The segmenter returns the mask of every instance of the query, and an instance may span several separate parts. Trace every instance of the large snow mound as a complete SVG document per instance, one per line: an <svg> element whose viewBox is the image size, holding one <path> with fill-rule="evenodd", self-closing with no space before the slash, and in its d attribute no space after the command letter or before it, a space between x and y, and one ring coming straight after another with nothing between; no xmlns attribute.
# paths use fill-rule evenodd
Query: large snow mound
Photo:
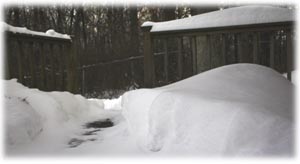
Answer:
<svg viewBox="0 0 300 164"><path fill-rule="evenodd" d="M164 87L152 89L142 89L128 92L124 94L122 99L123 113L127 121L131 135L135 137L136 143L139 147L145 151L154 152L161 154L194 154L208 156L270 156L274 155L287 156L293 155L294 149L294 124L293 97L294 85L287 80L280 74L269 68L253 64L236 64L217 68L200 74L179 82Z"/></svg>

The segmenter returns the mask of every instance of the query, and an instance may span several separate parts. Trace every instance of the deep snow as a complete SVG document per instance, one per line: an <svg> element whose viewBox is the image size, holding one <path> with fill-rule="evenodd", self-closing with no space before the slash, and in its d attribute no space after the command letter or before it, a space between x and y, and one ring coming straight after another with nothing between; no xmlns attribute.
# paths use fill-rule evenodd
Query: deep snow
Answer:
<svg viewBox="0 0 300 164"><path fill-rule="evenodd" d="M170 85L153 89L141 89L128 92L118 99L113 100L87 99L79 95L73 95L67 92L43 92L36 89L30 89L21 85L14 80L6 81L4 85L6 89L4 101L6 133L6 154L10 156L47 155L63 156L70 155L95 155L99 156L118 155L147 155L160 156L171 155L224 156L292 156L294 151L294 124L293 97L294 85L288 81L281 75L267 67L251 64L235 64L214 69ZM115 126L105 128L87 128L83 126L89 122L110 119ZM74 148L69 143L75 144Z"/></svg>
<svg viewBox="0 0 300 164"><path fill-rule="evenodd" d="M281 75L269 68L252 64L235 64L211 70L190 78L164 87L153 89L145 89L128 92L123 95L123 106L124 114L131 132L135 137L138 145L145 150L167 154L170 153L211 155L224 156L250 156L289 155L293 154L294 136L293 128L294 128L293 94L294 86Z"/></svg>
<svg viewBox="0 0 300 164"><path fill-rule="evenodd" d="M105 111L105 105L102 100L88 100L79 95L74 95L67 92L43 92L36 89L30 89L18 83L14 80L5 81L4 84L6 90L5 93L4 103L6 127L6 153L9 155L36 155L40 154L47 155L54 154L59 155L63 151L69 148L67 143L73 138L86 138L90 136L79 135L88 131L89 130L82 127L85 123L97 120L111 118L114 122L118 123L120 119L120 112L115 110Z"/></svg>

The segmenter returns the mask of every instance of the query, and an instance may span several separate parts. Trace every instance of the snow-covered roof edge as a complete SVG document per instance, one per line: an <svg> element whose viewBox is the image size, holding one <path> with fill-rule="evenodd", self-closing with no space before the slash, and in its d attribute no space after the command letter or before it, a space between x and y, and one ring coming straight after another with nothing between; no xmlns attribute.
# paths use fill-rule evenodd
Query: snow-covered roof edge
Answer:
<svg viewBox="0 0 300 164"><path fill-rule="evenodd" d="M13 33L28 34L38 36L43 36L56 38L65 39L71 39L71 37L69 35L65 34L63 34L56 32L52 29L47 30L46 32L42 32L34 31L30 30L25 27L16 27L8 24L4 22L1 22L1 26L3 31L8 31Z"/></svg>
<svg viewBox="0 0 300 164"><path fill-rule="evenodd" d="M182 30L203 29L221 27L227 27L247 25L264 24L270 23L291 22L295 21L295 14L294 10L286 8L274 6L262 5L249 5L247 6L242 6L225 9L202 14L193 16L192 17L174 20L162 22L146 22L142 24L142 27L152 27L150 32L154 32L175 31Z"/></svg>

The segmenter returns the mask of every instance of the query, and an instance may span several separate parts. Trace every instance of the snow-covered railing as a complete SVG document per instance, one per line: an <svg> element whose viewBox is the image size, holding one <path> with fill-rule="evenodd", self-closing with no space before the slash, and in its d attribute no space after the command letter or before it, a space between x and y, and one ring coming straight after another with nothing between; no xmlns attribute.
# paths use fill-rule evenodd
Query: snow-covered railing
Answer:
<svg viewBox="0 0 300 164"><path fill-rule="evenodd" d="M189 30L195 30L217 28L221 28L242 26L263 24L284 23L293 22L295 19L295 14L293 10L286 8L271 6L254 5L245 6L235 7L217 11L201 14L186 18L181 19L162 22L147 22L143 23L142 27L151 27L150 33L166 32Z"/></svg>
<svg viewBox="0 0 300 164"><path fill-rule="evenodd" d="M2 22L2 28L5 35L6 57L5 68L6 66L6 79L17 78L19 82L29 87L38 88L42 90L66 90L75 92L74 88L76 80L75 74L77 74L76 69L77 66L76 55L72 46L72 40L69 35L57 33L53 30L49 30L45 32L32 31L24 27L15 27Z"/></svg>
<svg viewBox="0 0 300 164"><path fill-rule="evenodd" d="M11 32L15 34L25 34L34 36L47 37L62 39L67 39L71 40L71 37L69 35L65 34L63 34L56 32L52 29L47 30L46 32L42 32L34 31L30 30L25 27L18 27L12 26L4 22L1 22L2 30L9 32Z"/></svg>
<svg viewBox="0 0 300 164"><path fill-rule="evenodd" d="M144 32L144 77L145 85L149 87L163 85L221 66L236 63L254 63L270 67L281 73L287 72L289 81L291 78L291 71L294 67L293 62L294 57L293 52L293 47L295 38L293 34L293 29L295 22L295 11L291 9L281 7L261 5L261 6L254 5L229 8L181 19L162 22L145 22L141 27Z"/></svg>

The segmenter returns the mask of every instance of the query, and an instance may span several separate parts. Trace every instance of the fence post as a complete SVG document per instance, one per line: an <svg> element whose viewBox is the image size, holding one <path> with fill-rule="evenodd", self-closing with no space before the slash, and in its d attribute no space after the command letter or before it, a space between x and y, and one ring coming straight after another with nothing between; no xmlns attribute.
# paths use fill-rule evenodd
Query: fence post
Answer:
<svg viewBox="0 0 300 164"><path fill-rule="evenodd" d="M225 35L223 32L221 35L222 45L221 49L223 50L221 50L222 56L222 65L226 65L226 40Z"/></svg>
<svg viewBox="0 0 300 164"><path fill-rule="evenodd" d="M64 51L63 46L64 45L60 44L58 46L59 57L60 56L58 61L59 65L59 73L60 75L58 79L58 85L60 86L56 87L61 91L63 91L64 87L64 67L65 63L64 60L65 62L64 56L65 58L64 53Z"/></svg>
<svg viewBox="0 0 300 164"><path fill-rule="evenodd" d="M53 43L50 43L50 55L49 53L50 59L50 63L51 67L50 72L51 79L50 84L50 88L47 89L53 90L55 87L55 73L54 60L54 56Z"/></svg>
<svg viewBox="0 0 300 164"><path fill-rule="evenodd" d="M180 80L181 80L183 76L183 72L182 69L183 71L182 63L183 55L182 50L183 44L183 40L181 39L184 39L180 36L179 38L178 36L178 76Z"/></svg>
<svg viewBox="0 0 300 164"><path fill-rule="evenodd" d="M234 33L234 48L235 62L233 63L239 63L239 59L240 61L239 56L239 49L238 51L239 47L239 40L238 42L239 38L239 35L236 33Z"/></svg>
<svg viewBox="0 0 300 164"><path fill-rule="evenodd" d="M208 46L207 47L207 53L209 57L209 68L212 69L212 47L211 43L212 45L211 39L211 35L206 35L206 41Z"/></svg>
<svg viewBox="0 0 300 164"><path fill-rule="evenodd" d="M239 63L243 63L244 62L244 58L242 57L246 54L243 54L244 50L243 43L244 39L243 41L244 38L242 37L244 37L242 33L237 33L235 34L236 46L237 51L236 49L236 51L237 55L236 53L237 58L237 62Z"/></svg>
<svg viewBox="0 0 300 164"><path fill-rule="evenodd" d="M72 48L70 44L68 45L67 46L67 58L68 58L67 62L68 60L67 65L67 86L66 86L68 91L71 92L72 92L73 88L73 79L72 64L71 58L72 56Z"/></svg>
<svg viewBox="0 0 300 164"><path fill-rule="evenodd" d="M275 59L274 54L275 48L274 50L275 46L275 40L274 42L275 36L275 32L271 32L270 39L270 67L274 69L275 69Z"/></svg>
<svg viewBox="0 0 300 164"><path fill-rule="evenodd" d="M253 34L253 62L254 64L258 64L258 56L259 47L258 43L259 45L258 40L258 33L256 32L254 33Z"/></svg>
<svg viewBox="0 0 300 164"><path fill-rule="evenodd" d="M12 57L9 55L13 54L11 53L12 49L11 43L8 40L8 35L9 34L5 33L6 37L5 35L5 40L6 46L4 59L5 63L4 61L4 67L5 71L2 72L5 73L4 78L7 80L11 78L12 77L11 72L10 66L11 60Z"/></svg>
<svg viewBox="0 0 300 164"><path fill-rule="evenodd" d="M82 92L82 95L84 95L86 91L85 90L85 68L82 68L82 81L81 85L82 83L81 87L82 89L81 88Z"/></svg>
<svg viewBox="0 0 300 164"><path fill-rule="evenodd" d="M169 64L168 59L168 38L164 38L163 40L164 52L164 66L165 78L165 82L167 83L169 82L169 78L168 65Z"/></svg>
<svg viewBox="0 0 300 164"><path fill-rule="evenodd" d="M287 69L287 77L289 81L292 81L292 77L293 63L293 46L292 35L291 30L287 30L287 34L286 32L287 38L287 43L286 41L287 47L287 65L286 63Z"/></svg>
<svg viewBox="0 0 300 164"><path fill-rule="evenodd" d="M142 29L144 33L144 83L145 87L154 87L155 78L154 73L155 73L154 69L154 59L152 47L152 39L150 33L150 29L151 31L152 26L143 26Z"/></svg>
<svg viewBox="0 0 300 164"><path fill-rule="evenodd" d="M22 43L23 42L19 40L17 41L18 45L19 52L17 57L18 69L18 79L21 84L23 81L23 71L22 58L24 57L24 53Z"/></svg>
<svg viewBox="0 0 300 164"><path fill-rule="evenodd" d="M36 77L35 64L36 64L34 60L35 60L35 56L33 44L34 44L31 40L29 43L29 49L30 53L28 55L30 71L31 81L31 87L36 87Z"/></svg>
<svg viewBox="0 0 300 164"><path fill-rule="evenodd" d="M192 59L193 71L193 75L196 75L198 71L197 70L197 53L196 40L196 36L191 36L191 41L190 39L191 43Z"/></svg>
<svg viewBox="0 0 300 164"><path fill-rule="evenodd" d="M40 74L41 82L39 84L41 88L42 89L46 89L46 82L45 67L45 57L44 50L44 46L43 42L40 42L39 45L39 56L40 56L39 58L41 62L40 67L41 76Z"/></svg>
<svg viewBox="0 0 300 164"><path fill-rule="evenodd" d="M75 51L75 49L72 43L73 42L69 42L67 46L67 50L68 54L66 55L68 59L67 70L67 82L66 86L68 91L73 93L77 93L78 92L78 88L77 83L78 85L78 80L76 76L77 70L77 55Z"/></svg>

